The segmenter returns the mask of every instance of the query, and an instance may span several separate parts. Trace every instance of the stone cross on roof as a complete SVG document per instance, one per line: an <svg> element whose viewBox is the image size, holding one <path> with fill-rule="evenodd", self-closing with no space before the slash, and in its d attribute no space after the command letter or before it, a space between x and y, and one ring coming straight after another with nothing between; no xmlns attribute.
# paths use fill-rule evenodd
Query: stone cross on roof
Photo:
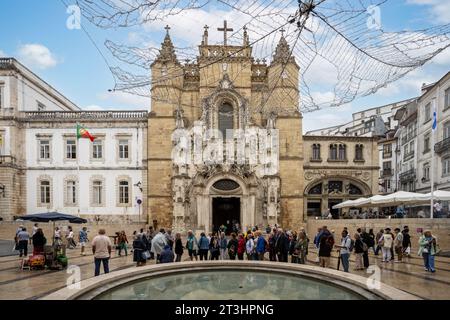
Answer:
<svg viewBox="0 0 450 320"><path fill-rule="evenodd" d="M230 31L230 32L235 31L231 28L228 28L227 25L227 20L224 20L224 26L225 27L216 29L219 31L223 31L224 33L224 46L228 45L227 44L227 32Z"/></svg>

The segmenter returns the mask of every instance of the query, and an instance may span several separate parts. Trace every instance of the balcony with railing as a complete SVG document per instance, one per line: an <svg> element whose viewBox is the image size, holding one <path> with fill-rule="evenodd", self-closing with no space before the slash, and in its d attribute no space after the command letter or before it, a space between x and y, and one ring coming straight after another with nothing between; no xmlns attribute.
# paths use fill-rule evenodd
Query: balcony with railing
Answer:
<svg viewBox="0 0 450 320"><path fill-rule="evenodd" d="M381 172L381 177L389 177L393 175L393 170L390 168L386 168L388 169L383 169Z"/></svg>
<svg viewBox="0 0 450 320"><path fill-rule="evenodd" d="M390 152L383 152L383 157L384 159L389 158L393 157L392 156L392 151L388 151Z"/></svg>
<svg viewBox="0 0 450 320"><path fill-rule="evenodd" d="M410 170L403 172L399 175L400 182L401 181L406 181L415 180L416 176L416 170L414 169L410 169Z"/></svg>
<svg viewBox="0 0 450 320"><path fill-rule="evenodd" d="M0 69L8 69L12 67L13 65L15 60L12 58L0 58Z"/></svg>
<svg viewBox="0 0 450 320"><path fill-rule="evenodd" d="M411 151L408 153L404 154L403 161L407 161L413 158L414 158L415 151Z"/></svg>
<svg viewBox="0 0 450 320"><path fill-rule="evenodd" d="M440 154L444 152L445 151L450 150L450 137L447 138L435 144L434 149L436 153Z"/></svg>
<svg viewBox="0 0 450 320"><path fill-rule="evenodd" d="M124 121L147 120L148 116L148 111L35 111L33 112L22 112L25 119L29 121L40 121L44 120L48 121L83 120L109 120Z"/></svg>

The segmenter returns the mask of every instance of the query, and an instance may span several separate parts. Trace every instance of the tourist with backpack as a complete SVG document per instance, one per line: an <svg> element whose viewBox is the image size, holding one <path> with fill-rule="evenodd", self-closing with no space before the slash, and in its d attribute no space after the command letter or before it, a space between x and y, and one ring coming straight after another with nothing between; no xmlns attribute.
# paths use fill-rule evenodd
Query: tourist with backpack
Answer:
<svg viewBox="0 0 450 320"><path fill-rule="evenodd" d="M322 235L320 236L319 253L319 262L320 266L324 268L328 268L330 265L331 252L334 246L334 241L333 237L330 232L326 229L323 229Z"/></svg>
<svg viewBox="0 0 450 320"><path fill-rule="evenodd" d="M293 257L295 262L299 264L305 264L306 260L307 253L308 247L308 240L305 232L301 231L300 231L298 239L294 249Z"/></svg>
<svg viewBox="0 0 450 320"><path fill-rule="evenodd" d="M204 232L202 232L200 237L198 241L199 253L201 262L203 260L208 260L209 242L209 241Z"/></svg>
<svg viewBox="0 0 450 320"><path fill-rule="evenodd" d="M350 254L352 251L354 246L354 242L348 234L348 230L344 230L343 229L342 234L341 244L335 247L337 247L340 254L340 258L343 266L344 272L349 272L349 262Z"/></svg>
<svg viewBox="0 0 450 320"><path fill-rule="evenodd" d="M256 232L257 237L256 244L256 248L257 260L263 261L264 259L264 255L266 251L266 244L267 242L262 234L261 230Z"/></svg>
<svg viewBox="0 0 450 320"><path fill-rule="evenodd" d="M363 264L364 244L359 233L355 233L354 237L355 241L354 243L355 257L355 270L363 270L364 268Z"/></svg>
<svg viewBox="0 0 450 320"><path fill-rule="evenodd" d="M188 254L191 261L195 258L196 262L198 259L197 255L198 247L198 243L196 238L194 235L192 230L189 230L187 234L188 234L186 245L186 247L188 250Z"/></svg>
<svg viewBox="0 0 450 320"><path fill-rule="evenodd" d="M377 256L378 256L379 252L381 249L380 240L382 237L384 233L384 230L382 229L376 234L375 241L375 246L376 246L374 254Z"/></svg>

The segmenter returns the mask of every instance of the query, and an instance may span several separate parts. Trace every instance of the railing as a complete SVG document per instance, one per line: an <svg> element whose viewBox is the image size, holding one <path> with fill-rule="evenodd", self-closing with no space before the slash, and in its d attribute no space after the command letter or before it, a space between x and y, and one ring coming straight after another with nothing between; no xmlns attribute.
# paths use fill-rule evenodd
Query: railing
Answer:
<svg viewBox="0 0 450 320"><path fill-rule="evenodd" d="M14 63L14 59L12 58L0 58L0 69L2 69L11 68L11 67Z"/></svg>
<svg viewBox="0 0 450 320"><path fill-rule="evenodd" d="M399 175L400 180L403 181L407 180L411 180L415 179L416 175L416 171L415 169L411 169L409 170L404 172Z"/></svg>
<svg viewBox="0 0 450 320"><path fill-rule="evenodd" d="M392 176L393 172L392 174L392 169L383 169L381 173L382 175L382 177L391 176Z"/></svg>
<svg viewBox="0 0 450 320"><path fill-rule="evenodd" d="M383 152L383 157L384 159L389 158L393 157L392 156L392 152L391 151L389 152Z"/></svg>
<svg viewBox="0 0 450 320"><path fill-rule="evenodd" d="M120 120L146 120L148 117L148 111L78 111L36 111L34 112L24 112L23 114L27 120L91 120L107 119Z"/></svg>
<svg viewBox="0 0 450 320"><path fill-rule="evenodd" d="M402 160L406 161L413 158L415 153L413 150L412 152L410 152L404 155L404 159Z"/></svg>
<svg viewBox="0 0 450 320"><path fill-rule="evenodd" d="M16 161L16 158L12 156L2 155L0 155L0 165L15 165Z"/></svg>
<svg viewBox="0 0 450 320"><path fill-rule="evenodd" d="M436 153L441 153L445 151L450 149L450 137L447 138L435 144L434 149Z"/></svg>

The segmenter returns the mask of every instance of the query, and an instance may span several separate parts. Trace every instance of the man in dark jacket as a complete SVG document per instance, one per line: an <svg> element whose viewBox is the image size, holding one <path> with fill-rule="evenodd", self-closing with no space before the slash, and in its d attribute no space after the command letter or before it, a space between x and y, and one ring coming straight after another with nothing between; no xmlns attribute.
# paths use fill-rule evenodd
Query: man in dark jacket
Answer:
<svg viewBox="0 0 450 320"><path fill-rule="evenodd" d="M275 244L276 253L278 257L278 261L281 262L288 262L288 257L289 243L288 239L286 235L280 227L277 232L277 236Z"/></svg>
<svg viewBox="0 0 450 320"><path fill-rule="evenodd" d="M320 267L328 268L330 264L331 251L332 251L334 244L334 239L331 233L326 229L324 229L320 237L319 256Z"/></svg>
<svg viewBox="0 0 450 320"><path fill-rule="evenodd" d="M405 226L402 232L403 236L403 241L402 248L403 246L404 255L409 257L410 256L411 244L411 237L409 233L409 228L406 226Z"/></svg>
<svg viewBox="0 0 450 320"><path fill-rule="evenodd" d="M370 233L367 233L365 228L363 228L361 232L361 239L364 244L366 244L367 245L363 248L366 249L368 249L363 252L363 264L365 269L367 269L369 266L368 247L369 249L372 245L372 239L369 234Z"/></svg>
<svg viewBox="0 0 450 320"><path fill-rule="evenodd" d="M162 263L172 263L174 260L174 254L170 246L168 245L166 245L161 253L159 257L159 262Z"/></svg>

